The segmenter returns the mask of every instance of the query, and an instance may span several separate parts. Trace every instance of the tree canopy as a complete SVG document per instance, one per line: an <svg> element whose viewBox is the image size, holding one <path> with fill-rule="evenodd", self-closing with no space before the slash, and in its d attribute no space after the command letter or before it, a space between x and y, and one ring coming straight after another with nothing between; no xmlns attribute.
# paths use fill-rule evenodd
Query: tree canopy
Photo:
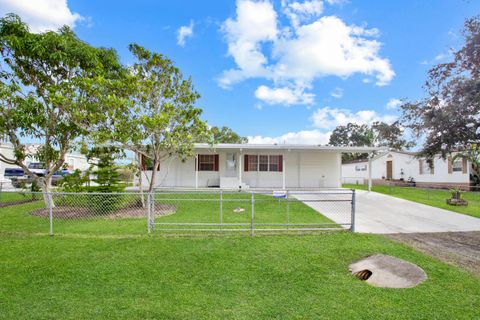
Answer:
<svg viewBox="0 0 480 320"><path fill-rule="evenodd" d="M221 127L214 126L210 128L210 133L212 137L214 143L227 143L238 144L247 143L249 138L240 136L239 134L235 132L230 128L225 126Z"/></svg>
<svg viewBox="0 0 480 320"><path fill-rule="evenodd" d="M20 166L28 174L38 181L44 191L48 191L52 175L61 168L65 160L65 154L70 151L77 140L88 134L97 123L108 114L110 109L123 103L123 99L119 96L121 81L116 81L124 71L114 50L93 47L79 39L70 28L64 27L57 31L37 34L31 32L18 16L10 14L0 20L0 52L2 60L0 64L0 135L6 135L14 147L14 158L10 158L4 154L0 154L0 159L4 162ZM39 143L40 147L35 153L45 164L46 170L45 176L39 177L32 173L24 163L28 155L25 138Z"/></svg>
<svg viewBox="0 0 480 320"><path fill-rule="evenodd" d="M103 132L110 140L146 159L150 159L154 168L158 168L161 160L173 157L183 160L194 154L194 142L208 140L208 132L206 123L200 118L202 110L194 105L199 96L193 87L192 80L184 78L181 72L170 59L159 53L152 52L137 44L131 44L129 48L136 60L130 70L131 77L126 81L125 90L130 93L130 99L134 105L122 109L118 109L113 121L108 121ZM149 189L153 190L157 170L152 170Z"/></svg>
<svg viewBox="0 0 480 320"><path fill-rule="evenodd" d="M339 126L334 129L330 137L329 145L336 146L357 146L355 147L368 146L385 147L397 150L408 149L412 147L413 143L406 140L403 136L404 130L398 121L391 124L389 124L382 122L375 122L370 126L365 124L361 125L353 123L349 123L344 126ZM342 155L342 161L348 161L367 158L367 154L362 153L347 153Z"/></svg>
<svg viewBox="0 0 480 320"><path fill-rule="evenodd" d="M439 152L444 158L449 154L458 150L468 149L470 144L477 143L480 137L480 16L476 16L465 21L463 32L465 42L463 46L453 54L453 61L436 65L429 72L425 86L428 96L421 100L407 103L402 106L403 112L403 119L408 127L410 127L417 136L425 141L419 154L431 159Z"/></svg>

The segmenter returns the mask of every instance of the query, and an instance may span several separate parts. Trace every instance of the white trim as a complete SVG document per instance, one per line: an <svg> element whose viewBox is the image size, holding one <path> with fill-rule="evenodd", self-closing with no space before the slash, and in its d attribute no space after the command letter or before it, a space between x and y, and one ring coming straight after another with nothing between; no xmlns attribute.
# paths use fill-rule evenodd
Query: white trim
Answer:
<svg viewBox="0 0 480 320"><path fill-rule="evenodd" d="M198 165L199 167L198 158L198 154L196 154L195 159L195 189L198 189L198 172L199 170Z"/></svg>
<svg viewBox="0 0 480 320"><path fill-rule="evenodd" d="M246 149L246 150L253 149L276 150L316 150L323 151L346 152L365 152L382 151L387 150L386 148L376 147L347 147L325 146L320 145L282 144L216 144L212 145L202 143L204 144L195 144L195 148L198 149Z"/></svg>

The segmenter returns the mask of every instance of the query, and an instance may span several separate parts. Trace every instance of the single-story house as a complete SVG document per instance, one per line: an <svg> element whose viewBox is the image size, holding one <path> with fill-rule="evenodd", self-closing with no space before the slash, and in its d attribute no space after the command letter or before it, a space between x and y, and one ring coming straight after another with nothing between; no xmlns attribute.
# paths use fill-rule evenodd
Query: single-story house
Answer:
<svg viewBox="0 0 480 320"><path fill-rule="evenodd" d="M67 169L72 171L77 169L81 171L86 171L90 165L84 155L77 153L67 153L65 158L65 162ZM13 146L9 143L4 141L0 141L0 153L4 155L8 158L13 158ZM37 149L38 149L38 145L32 144L27 146L28 152L32 155L26 159L25 163L28 167L28 165L33 162L38 162L34 155ZM0 161L0 181L5 181L4 173L6 168L20 168L15 165L11 165Z"/></svg>
<svg viewBox="0 0 480 320"><path fill-rule="evenodd" d="M185 161L172 157L162 161L156 175L155 188L195 188L218 187L224 189L272 188L278 189L301 188L340 188L342 183L341 174L341 155L345 152L356 152L369 153L380 150L378 148L366 147L337 147L314 145L273 144L269 145L263 144L195 144L195 156ZM151 174L151 170L143 170L142 182L144 186L148 185L148 179Z"/></svg>
<svg viewBox="0 0 480 320"><path fill-rule="evenodd" d="M406 181L413 180L417 186L433 187L450 186L469 186L471 178L472 170L470 162L465 158L458 157L454 161L452 157L444 159L439 156L434 158L432 168L424 158L418 158L416 152L394 151L387 152L383 152L371 158L371 178L374 184L381 184L387 181ZM367 183L369 176L369 160L362 160L342 164L342 179L344 183L349 183L360 184Z"/></svg>

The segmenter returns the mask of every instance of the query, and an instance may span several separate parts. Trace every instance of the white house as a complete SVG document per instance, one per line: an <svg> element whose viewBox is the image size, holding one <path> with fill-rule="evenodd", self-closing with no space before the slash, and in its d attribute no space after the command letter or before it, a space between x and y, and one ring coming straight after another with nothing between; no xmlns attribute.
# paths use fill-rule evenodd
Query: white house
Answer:
<svg viewBox="0 0 480 320"><path fill-rule="evenodd" d="M340 188L342 183L341 176L341 153L346 152L362 152L371 153L379 148L363 147L340 147L278 144L268 145L242 144L218 144L214 145L202 144L195 144L196 156L183 162L173 157L163 161L158 169L155 183L155 187L175 188L179 187L192 188L218 187L224 189L273 188ZM152 171L143 171L144 175L142 180L145 187Z"/></svg>
<svg viewBox="0 0 480 320"><path fill-rule="evenodd" d="M69 170L74 170L78 169L82 171L86 171L90 165L87 161L86 156L76 153L67 153L65 159L65 163ZM8 143L0 141L0 153L4 155L8 158L13 158L13 146ZM28 145L28 153L32 155L26 159L25 164L27 165L32 162L38 162L34 155L39 145ZM6 168L19 168L15 165L11 165L0 161L0 181L5 180L4 176L4 172Z"/></svg>
<svg viewBox="0 0 480 320"><path fill-rule="evenodd" d="M458 158L453 161L451 156L445 160L440 157L435 157L432 169L425 159L417 158L415 152L390 151L381 153L371 159L371 176L373 183L381 184L386 181L393 180L402 180L407 181L411 178L415 181L418 186L469 186L470 182L471 166L467 159L463 158ZM344 183L364 184L369 177L368 160L363 161L357 161L342 164L342 179Z"/></svg>

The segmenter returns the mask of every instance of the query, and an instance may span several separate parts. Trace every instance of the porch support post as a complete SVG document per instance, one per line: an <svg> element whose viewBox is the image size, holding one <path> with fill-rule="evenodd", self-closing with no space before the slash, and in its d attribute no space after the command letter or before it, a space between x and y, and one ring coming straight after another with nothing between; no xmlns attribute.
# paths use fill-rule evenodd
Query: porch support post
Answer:
<svg viewBox="0 0 480 320"><path fill-rule="evenodd" d="M238 172L239 188L242 184L242 150L241 148L239 152L238 165Z"/></svg>
<svg viewBox="0 0 480 320"><path fill-rule="evenodd" d="M195 157L195 189L198 189L198 153Z"/></svg>
<svg viewBox="0 0 480 320"><path fill-rule="evenodd" d="M370 152L368 155L368 191L371 191L372 185L372 155Z"/></svg>
<svg viewBox="0 0 480 320"><path fill-rule="evenodd" d="M285 156L285 152L282 157L282 182L283 190L287 189L286 188L286 167L285 162L286 164Z"/></svg>

